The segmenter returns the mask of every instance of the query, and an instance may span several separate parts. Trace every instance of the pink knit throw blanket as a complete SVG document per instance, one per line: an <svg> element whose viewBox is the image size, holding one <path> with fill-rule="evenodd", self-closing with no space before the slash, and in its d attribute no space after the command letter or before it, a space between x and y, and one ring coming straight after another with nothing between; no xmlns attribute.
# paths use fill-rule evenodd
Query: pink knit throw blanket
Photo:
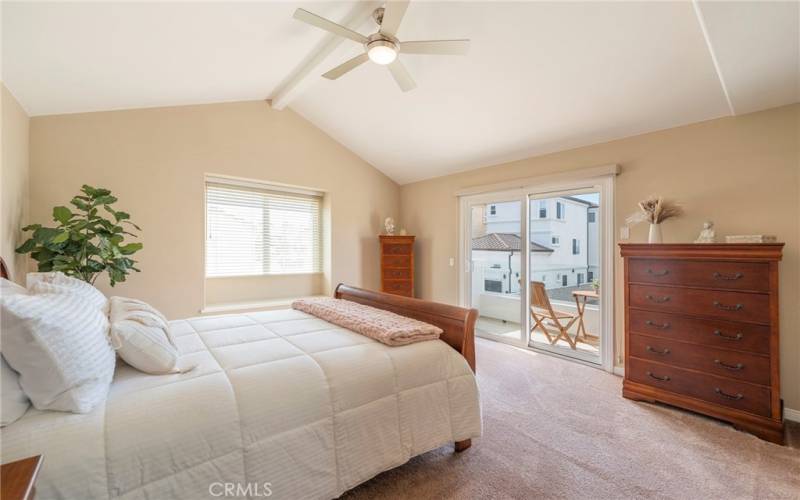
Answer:
<svg viewBox="0 0 800 500"><path fill-rule="evenodd" d="M438 339L443 330L435 326L390 312L343 299L325 298L298 299L292 303L292 308L312 315L324 320L368 337L390 346L400 346L416 342Z"/></svg>

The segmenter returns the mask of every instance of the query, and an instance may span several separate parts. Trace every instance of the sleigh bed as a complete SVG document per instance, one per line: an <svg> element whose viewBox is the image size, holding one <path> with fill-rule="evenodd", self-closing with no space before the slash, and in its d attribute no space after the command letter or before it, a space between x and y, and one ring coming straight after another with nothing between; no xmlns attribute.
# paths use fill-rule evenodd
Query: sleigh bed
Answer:
<svg viewBox="0 0 800 500"><path fill-rule="evenodd" d="M333 498L384 471L399 466L418 454L455 442L457 452L466 449L481 432L480 405L475 377L474 326L477 311L339 285L334 296L391 311L435 325L444 331L440 339L393 348L294 309L186 319L170 322L183 361L197 366L187 373L153 376L135 370L119 360L107 402L87 415L31 409L20 419L2 429L3 463L42 453L44 460L37 485L37 498L216 498L230 483L253 494L269 492L272 498Z"/></svg>

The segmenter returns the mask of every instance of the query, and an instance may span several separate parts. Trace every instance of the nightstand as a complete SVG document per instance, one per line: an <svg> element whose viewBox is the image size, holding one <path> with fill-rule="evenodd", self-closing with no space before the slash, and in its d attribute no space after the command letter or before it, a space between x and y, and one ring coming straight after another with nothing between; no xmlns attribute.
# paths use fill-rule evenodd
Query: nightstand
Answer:
<svg viewBox="0 0 800 500"><path fill-rule="evenodd" d="M5 464L0 467L0 497L4 500L30 500L34 498L35 492L35 482L43 460L42 454Z"/></svg>

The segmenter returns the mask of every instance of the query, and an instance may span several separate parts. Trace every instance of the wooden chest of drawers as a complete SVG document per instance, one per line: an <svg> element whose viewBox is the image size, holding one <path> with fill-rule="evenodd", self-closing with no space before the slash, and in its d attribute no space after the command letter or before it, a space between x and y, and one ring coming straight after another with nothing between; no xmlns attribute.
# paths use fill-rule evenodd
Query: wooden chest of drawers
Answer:
<svg viewBox="0 0 800 500"><path fill-rule="evenodd" d="M381 291L388 293L410 297L414 297L414 236L400 236L380 235L381 253Z"/></svg>
<svg viewBox="0 0 800 500"><path fill-rule="evenodd" d="M625 378L623 384L623 396L630 399L670 404L721 419L772 442L783 443L782 402L780 398L779 363L778 270L783 244L620 244L624 260L625 298Z"/></svg>

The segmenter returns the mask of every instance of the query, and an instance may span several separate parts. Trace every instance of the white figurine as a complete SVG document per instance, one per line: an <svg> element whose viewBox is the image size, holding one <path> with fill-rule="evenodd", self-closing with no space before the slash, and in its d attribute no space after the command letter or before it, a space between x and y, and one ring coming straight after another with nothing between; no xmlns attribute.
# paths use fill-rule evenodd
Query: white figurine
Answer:
<svg viewBox="0 0 800 500"><path fill-rule="evenodd" d="M384 222L385 230L387 235L393 235L394 233L395 227L395 223L393 218L389 217L387 217Z"/></svg>
<svg viewBox="0 0 800 500"><path fill-rule="evenodd" d="M703 225L703 229L698 237L695 241L695 243L715 243L715 234L714 223L711 221L706 221Z"/></svg>

